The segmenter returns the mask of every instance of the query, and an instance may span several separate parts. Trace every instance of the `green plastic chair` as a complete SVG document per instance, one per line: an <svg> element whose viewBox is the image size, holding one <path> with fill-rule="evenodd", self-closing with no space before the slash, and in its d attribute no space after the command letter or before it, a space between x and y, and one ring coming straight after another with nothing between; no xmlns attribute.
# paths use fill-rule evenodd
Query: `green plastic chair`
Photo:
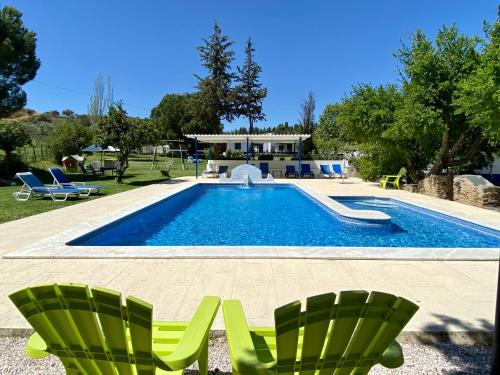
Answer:
<svg viewBox="0 0 500 375"><path fill-rule="evenodd" d="M391 185L399 190L400 188L399 182L401 177L406 173L406 170L403 166L398 173L397 175L383 175L380 181L380 187L384 189L385 189L387 184Z"/></svg>
<svg viewBox="0 0 500 375"><path fill-rule="evenodd" d="M336 294L330 293L307 298L306 311L301 312L301 303L296 301L275 310L275 327L248 327L240 301L236 300L227 300L223 302L223 311L233 371L233 375L240 374L279 374L324 375L367 374L371 367L379 363L388 368L400 367L404 361L401 346L394 340L419 307L404 298L380 292L346 291L341 293L336 304Z"/></svg>
<svg viewBox="0 0 500 375"><path fill-rule="evenodd" d="M32 287L13 293L9 297L36 331L29 339L26 348L27 355L36 359L45 357L50 354L56 355L62 361L67 374L96 375L123 375L182 374L185 368L198 361L201 374L207 374L208 364L208 336L210 328L220 304L219 297L204 297L190 322L158 322L152 320L153 306L132 296L127 297L125 307L121 303L121 293L102 288L89 289L86 285L76 284L52 284Z"/></svg>

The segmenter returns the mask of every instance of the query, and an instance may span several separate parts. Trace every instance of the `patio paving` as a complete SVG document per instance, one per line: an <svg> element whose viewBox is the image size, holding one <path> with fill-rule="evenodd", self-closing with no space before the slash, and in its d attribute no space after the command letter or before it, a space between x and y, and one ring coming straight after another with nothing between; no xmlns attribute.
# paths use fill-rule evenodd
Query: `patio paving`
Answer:
<svg viewBox="0 0 500 375"><path fill-rule="evenodd" d="M401 295L420 305L420 310L404 330L408 332L435 331L442 332L491 331L493 327L498 261L462 261L279 259L12 259L0 258L0 328L28 328L27 324L8 299L7 294L24 287L41 283L77 282L119 290L125 295L131 294L154 304L154 319L179 320L189 319L203 295L219 295L222 299L237 298L242 300L250 325L272 325L274 308L298 298L304 300L308 296L324 292L354 289L378 290ZM110 212L143 205L193 182L190 177L163 184L152 185L33 216L0 225L0 256L74 227L78 223L84 223L102 218ZM345 182L316 179L297 182L320 194L339 195L383 195L394 196L491 227L500 229L500 213L403 191L381 190L374 185L354 179ZM224 329L220 312L214 324L214 329Z"/></svg>

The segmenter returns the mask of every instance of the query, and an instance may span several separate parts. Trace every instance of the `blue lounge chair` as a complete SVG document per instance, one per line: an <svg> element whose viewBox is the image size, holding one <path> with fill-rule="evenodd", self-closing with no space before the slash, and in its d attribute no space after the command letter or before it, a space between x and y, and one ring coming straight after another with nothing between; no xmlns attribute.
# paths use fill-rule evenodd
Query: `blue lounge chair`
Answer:
<svg viewBox="0 0 500 375"><path fill-rule="evenodd" d="M96 191L98 195L103 187L98 185L88 185L84 182L71 182L63 172L60 168L53 167L55 168L48 168L49 172L50 172L54 179L54 184L64 188L75 188L81 190L81 195L86 196L90 195L92 191Z"/></svg>
<svg viewBox="0 0 500 375"><path fill-rule="evenodd" d="M286 165L286 168L285 177L288 178L291 176L298 178L298 173L295 169L295 166L293 165Z"/></svg>
<svg viewBox="0 0 500 375"><path fill-rule="evenodd" d="M262 173L262 177L265 178L270 173L269 170L269 163L265 162L261 162L259 166Z"/></svg>
<svg viewBox="0 0 500 375"><path fill-rule="evenodd" d="M220 175L224 173L227 173L228 169L228 166L222 165L218 167L218 169L217 174Z"/></svg>
<svg viewBox="0 0 500 375"><path fill-rule="evenodd" d="M216 172L215 169L208 169L202 172L202 176L208 178L213 177L211 178L219 177L221 174L226 173L227 173L228 169L228 166L220 165L217 170ZM213 165L210 167L214 167Z"/></svg>
<svg viewBox="0 0 500 375"><path fill-rule="evenodd" d="M346 177L346 175L342 168L340 164L332 164L333 174L334 172L335 177L340 177L343 181Z"/></svg>
<svg viewBox="0 0 500 375"><path fill-rule="evenodd" d="M335 177L335 173L333 173L328 165L321 164L320 167L321 174L325 177L331 178L329 177Z"/></svg>
<svg viewBox="0 0 500 375"><path fill-rule="evenodd" d="M16 175L24 184L19 192L13 193L14 198L19 201L26 201L33 196L50 196L53 201L65 201L70 196L74 196L78 197L83 192L79 189L75 188L68 188L50 185L45 185L34 175L30 172L24 172L20 173L16 173Z"/></svg>
<svg viewBox="0 0 500 375"><path fill-rule="evenodd" d="M314 178L315 177L313 172L312 171L310 167L310 164L302 164L301 167L301 173L302 177L307 176L310 178Z"/></svg>
<svg viewBox="0 0 500 375"><path fill-rule="evenodd" d="M191 163L196 163L197 160L199 164L201 162L201 159L198 157L194 157L191 155L189 155L187 159L188 162Z"/></svg>

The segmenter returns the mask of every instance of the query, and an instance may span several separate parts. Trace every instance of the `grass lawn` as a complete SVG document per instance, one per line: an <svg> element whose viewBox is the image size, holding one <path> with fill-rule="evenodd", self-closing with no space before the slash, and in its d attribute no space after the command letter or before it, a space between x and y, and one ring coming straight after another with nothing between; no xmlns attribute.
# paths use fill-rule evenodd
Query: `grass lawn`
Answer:
<svg viewBox="0 0 500 375"><path fill-rule="evenodd" d="M156 169L151 170L151 160L147 156L131 157L129 161L130 166L125 173L124 183L120 184L116 183L109 170L107 176L102 178L93 178L93 177L75 173L69 174L69 179L73 181L87 181L104 187L100 195L93 194L86 198L70 198L64 202L54 202L50 198L36 199L31 199L25 202L18 202L13 198L12 193L19 190L21 186L20 180L16 179L17 186L0 186L0 223L13 220L78 203L91 199L96 199L143 186L168 180L169 179L162 175L159 169L164 166L164 158L162 157ZM47 168L56 165L48 161L41 161L32 166L32 172L45 183L48 184L54 183ZM182 170L180 159L176 158L170 172L171 178L191 175L195 175L195 168L193 164L185 162L186 170ZM98 159L99 155L94 158Z"/></svg>

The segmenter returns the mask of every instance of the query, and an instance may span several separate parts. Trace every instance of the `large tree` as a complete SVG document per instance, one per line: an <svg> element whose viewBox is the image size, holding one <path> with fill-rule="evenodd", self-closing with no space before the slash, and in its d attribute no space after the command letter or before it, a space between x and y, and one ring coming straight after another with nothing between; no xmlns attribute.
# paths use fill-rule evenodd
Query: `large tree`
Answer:
<svg viewBox="0 0 500 375"><path fill-rule="evenodd" d="M150 117L158 127L159 134L162 139L181 139L185 134L194 133L210 134L222 131L219 121L207 121L207 119L213 119L213 112L202 99L199 93L187 93L185 94L168 94L164 96L159 104L152 109Z"/></svg>
<svg viewBox="0 0 500 375"><path fill-rule="evenodd" d="M458 84L458 94L455 98L456 112L465 115L471 127L477 128L481 129L482 138L477 139L476 143L477 147L486 142L493 146L498 146L500 143L500 7L499 9L499 16L496 22L493 26L487 25L485 27L487 42L483 44L482 54L478 68L469 76ZM475 151L473 147L471 151Z"/></svg>
<svg viewBox="0 0 500 375"><path fill-rule="evenodd" d="M150 118L154 120L158 126L161 138L164 139L180 139L183 137L185 128L192 120L194 116L192 108L193 94L166 94L158 105L152 109Z"/></svg>
<svg viewBox="0 0 500 375"><path fill-rule="evenodd" d="M440 174L453 167L463 167L476 161L479 153L488 145L488 137L482 125L473 123L463 112L456 101L460 94L460 88L480 68L481 56L477 48L480 41L477 37L470 37L460 34L455 26L441 28L434 43L426 38L422 30L413 35L409 46L405 45L396 53L402 65L401 76L403 80L403 91L405 99L400 114L399 127L404 130L408 138L414 138L423 150L434 150L427 175Z"/></svg>
<svg viewBox="0 0 500 375"><path fill-rule="evenodd" d="M395 85L378 86L374 87L364 84L354 87L350 95L343 99L342 103L337 109L334 126L338 128L339 138L345 141L358 144L362 152L362 156L359 162L359 168L362 178L370 180L375 179L384 174L391 174L404 165L409 169L409 175L412 180L416 180L418 167L410 168L409 160L413 160L414 154L412 147L403 134L394 131L396 120L396 114L401 105L402 95Z"/></svg>
<svg viewBox="0 0 500 375"><path fill-rule="evenodd" d="M237 113L234 102L234 93L232 87L232 82L235 76L231 69L231 63L234 59L234 53L231 49L233 42L229 40L228 35L223 35L219 25L215 23L213 32L208 39L203 39L204 44L198 48L202 62L208 73L206 77L195 76L199 79L198 86L198 95L199 107L203 109L199 114L203 121L210 123L210 129L215 129L222 130L222 120L232 121Z"/></svg>
<svg viewBox="0 0 500 375"><path fill-rule="evenodd" d="M299 123L301 128L301 132L307 134L313 135L316 127L315 117L314 112L316 107L316 103L314 95L311 90L303 101L300 106L299 116ZM314 148L312 137L303 142L303 148L302 150L305 156L308 157Z"/></svg>
<svg viewBox="0 0 500 375"><path fill-rule="evenodd" d="M50 135L48 138L48 145L52 155L53 161L60 164L62 163L62 157L70 155L79 154L83 148L92 143L94 134L90 128L77 123L71 120L61 119L56 122Z"/></svg>
<svg viewBox="0 0 500 375"><path fill-rule="evenodd" d="M342 109L342 103L336 103L334 104L328 104L320 116L318 124L314 134L313 141L320 157L326 159L335 159L338 153L343 150L343 147L347 142L342 133L342 129L337 120L338 115Z"/></svg>
<svg viewBox="0 0 500 375"><path fill-rule="evenodd" d="M98 133L98 144L103 145L111 145L119 149L116 153L117 159L120 164L116 177L117 182L122 183L125 171L129 165L128 160L130 153L135 149L144 145L153 144L157 144L158 140L158 136L157 127L150 120L146 120L128 117L126 112L121 103L110 105L107 116L104 117L99 124Z"/></svg>
<svg viewBox="0 0 500 375"><path fill-rule="evenodd" d="M31 138L28 131L27 127L20 123L16 121L8 120L0 120L0 149L4 150L5 154L5 158L8 163L12 160L12 155L16 148L24 146L31 142Z"/></svg>
<svg viewBox="0 0 500 375"><path fill-rule="evenodd" d="M267 89L263 87L259 80L259 75L263 70L254 60L254 55L255 49L253 48L251 39L249 37L245 49L245 61L242 67L237 67L238 73L236 77L235 97L238 115L247 117L249 124L249 134L254 134L254 122L266 120L262 105L263 100L267 95Z"/></svg>
<svg viewBox="0 0 500 375"><path fill-rule="evenodd" d="M113 102L113 90L110 77L108 75L106 85L104 82L102 74L98 74L94 82L94 86L92 90L92 94L89 101L88 108L88 114L90 118L92 125L97 125L103 116L105 116L109 108Z"/></svg>
<svg viewBox="0 0 500 375"><path fill-rule="evenodd" d="M36 56L36 34L24 27L21 17L22 13L12 7L8 6L0 9L0 118L8 115L22 108L26 105L26 93L22 90L21 86L33 79L40 65L40 61Z"/></svg>

